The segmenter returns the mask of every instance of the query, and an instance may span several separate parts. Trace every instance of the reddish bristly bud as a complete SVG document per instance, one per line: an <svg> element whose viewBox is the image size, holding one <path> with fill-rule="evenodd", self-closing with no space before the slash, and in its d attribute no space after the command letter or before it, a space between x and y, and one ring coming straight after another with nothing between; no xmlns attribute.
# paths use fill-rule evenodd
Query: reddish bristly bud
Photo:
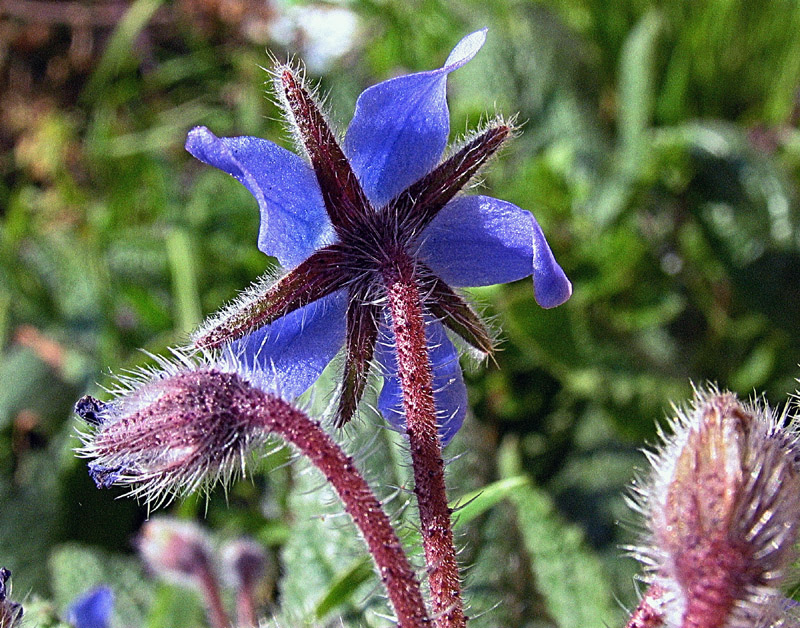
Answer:
<svg viewBox="0 0 800 628"><path fill-rule="evenodd" d="M221 478L228 479L243 465L250 452L274 433L298 449L331 483L362 534L375 561L397 615L399 627L422 628L430 624L419 585L400 542L377 498L350 458L315 421L283 399L263 388L272 388L269 375L259 370L248 370L232 352L217 358L188 357L178 353L174 361L158 360L161 368L122 382L115 399L107 404L85 397L75 407L90 429L81 435L84 445L78 452L90 459L90 472L100 487L121 484L156 507L177 493L188 492ZM159 556L176 573L190 575L205 562L196 535L175 536L175 530L166 529ZM213 627L229 626L208 561L201 583ZM256 566L249 558L240 565L242 583L257 576ZM247 599L239 598L239 610L246 623L255 623L253 612L242 607L254 600L249 592ZM171 555L164 548L175 542ZM159 535L145 532L145 539Z"/></svg>
<svg viewBox="0 0 800 628"><path fill-rule="evenodd" d="M11 571L5 568L0 568L0 628L14 628L20 625L23 615L23 608L21 604L13 602L7 597L10 595L10 585Z"/></svg>
<svg viewBox="0 0 800 628"><path fill-rule="evenodd" d="M713 390L697 392L691 409L679 411L671 423L672 433L658 450L649 454L653 472L649 481L636 489L635 505L645 514L648 530L644 544L635 552L648 570L651 584L665 593L659 596L659 608L665 628L767 628L791 625L779 587L794 556L800 521L800 456L796 432L787 423L786 415L779 416L761 403L742 404L733 394Z"/></svg>
<svg viewBox="0 0 800 628"><path fill-rule="evenodd" d="M244 472L244 464L250 452L268 438L260 417L265 393L253 387L245 376L223 361L211 362L178 355L172 362L159 358L159 368L143 371L136 376L123 379L115 392L116 398L107 404L86 396L76 404L76 413L84 419L90 429L80 435L84 445L77 452L90 460L89 470L98 487L105 488L115 484L128 487L132 495L142 498L151 506L158 507L177 494L186 494Z"/></svg>

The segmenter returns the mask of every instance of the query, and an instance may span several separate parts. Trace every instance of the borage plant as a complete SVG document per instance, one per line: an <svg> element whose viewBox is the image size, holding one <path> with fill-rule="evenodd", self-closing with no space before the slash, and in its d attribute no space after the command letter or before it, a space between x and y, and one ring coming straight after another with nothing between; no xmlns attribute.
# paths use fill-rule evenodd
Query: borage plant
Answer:
<svg viewBox="0 0 800 628"><path fill-rule="evenodd" d="M190 131L186 147L195 157L234 176L255 196L261 212L259 249L278 260L285 272L260 280L193 334L193 343L138 377L123 379L112 402L82 398L76 412L90 425L81 450L99 487L122 484L152 505L231 476L272 433L291 443L324 473L364 536L401 626L466 626L445 484L442 450L460 428L468 405L455 342L484 357L493 351L493 340L484 323L456 289L508 282L532 275L536 300L544 307L555 307L570 298L571 285L554 258L532 213L489 196L460 194L463 189L516 130L513 122L496 117L443 156L449 136L446 77L472 59L485 42L485 29L461 39L441 69L394 78L367 89L358 99L353 120L341 141L297 69L277 62L272 71L275 93L303 158L269 141L251 137L219 138L203 126ZM311 385L344 346L344 369L332 424L340 428L355 415L373 369L383 376L377 407L388 423L408 437L430 597L427 609L416 578L384 511L352 461L328 433L291 402Z"/></svg>

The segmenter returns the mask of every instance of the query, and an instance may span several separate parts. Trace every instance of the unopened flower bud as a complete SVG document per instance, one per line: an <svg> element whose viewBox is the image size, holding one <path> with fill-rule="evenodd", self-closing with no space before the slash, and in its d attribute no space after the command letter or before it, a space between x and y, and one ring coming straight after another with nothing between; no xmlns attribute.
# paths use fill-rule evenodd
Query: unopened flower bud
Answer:
<svg viewBox="0 0 800 628"><path fill-rule="evenodd" d="M142 497L156 507L177 493L187 493L220 479L228 479L239 470L243 472L246 456L268 436L261 419L268 394L251 384L247 374L238 371L234 362L196 363L183 355L174 361L160 360L161 369L143 372L137 377L123 380L113 401L105 403L86 396L77 403L75 410L91 429L81 435L83 446L77 453L90 459L89 470L98 487L105 488L117 484L129 486L133 495Z"/></svg>
<svg viewBox="0 0 800 628"><path fill-rule="evenodd" d="M649 530L644 546L638 549L639 557L649 569L651 582L665 590L664 625L668 627L695 628L765 628L778 625L779 617L785 615L778 588L793 557L800 521L800 470L796 435L784 425L785 420L759 404L741 404L734 394L713 391L697 393L692 409L680 411L671 424L673 435L666 437L662 449L649 455L653 468L650 483L639 489L638 505L646 516Z"/></svg>
<svg viewBox="0 0 800 628"><path fill-rule="evenodd" d="M147 521L142 527L138 540L138 548L143 560L149 569L162 578L184 584L195 585L209 570L212 563L212 554L209 540L201 528L193 523L167 517L158 517Z"/></svg>
<svg viewBox="0 0 800 628"><path fill-rule="evenodd" d="M238 624L241 628L249 627L258 625L257 610L259 599L259 589L265 578L268 561L267 554L261 545L249 539L239 539L227 545L224 550L223 557L225 568L225 574L233 586L236 593Z"/></svg>
<svg viewBox="0 0 800 628"><path fill-rule="evenodd" d="M214 568L212 551L208 538L201 528L192 523L167 517L153 519L144 524L139 539L139 551L146 565L155 573L165 579L197 588L204 598L209 619L210 625L222 627L231 625L222 601L218 579Z"/></svg>
<svg viewBox="0 0 800 628"><path fill-rule="evenodd" d="M11 571L5 568L0 568L0 628L14 628L19 625L23 614L23 608L19 603L15 603L8 599L10 592L10 583Z"/></svg>
<svg viewBox="0 0 800 628"><path fill-rule="evenodd" d="M223 554L226 575L237 590L256 588L267 573L268 557L263 547L255 541L248 539L239 539L226 545Z"/></svg>

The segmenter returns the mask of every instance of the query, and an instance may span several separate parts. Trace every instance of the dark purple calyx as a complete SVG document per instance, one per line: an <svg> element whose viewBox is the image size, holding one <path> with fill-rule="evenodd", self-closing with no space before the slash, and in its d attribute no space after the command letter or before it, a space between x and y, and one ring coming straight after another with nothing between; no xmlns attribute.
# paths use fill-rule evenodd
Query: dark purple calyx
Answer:
<svg viewBox="0 0 800 628"><path fill-rule="evenodd" d="M215 347L231 341L338 290L347 290L349 298L342 392L334 423L340 427L351 419L364 392L377 340L383 306L375 305L386 300L385 276L410 259L415 262L415 279L424 297L423 305L428 312L482 353L491 354L493 343L484 325L466 302L417 258L418 237L442 209L468 182L513 133L512 126L498 122L477 135L433 170L411 185L381 209L372 206L326 119L311 95L289 69L281 68L278 82L291 119L317 178L327 213L337 235L337 242L319 250L272 285L194 339L196 347Z"/></svg>

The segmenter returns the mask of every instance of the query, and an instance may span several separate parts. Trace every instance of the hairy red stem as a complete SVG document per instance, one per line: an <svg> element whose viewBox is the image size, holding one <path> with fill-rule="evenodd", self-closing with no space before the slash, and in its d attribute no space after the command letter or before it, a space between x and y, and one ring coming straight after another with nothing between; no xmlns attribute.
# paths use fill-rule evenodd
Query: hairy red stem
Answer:
<svg viewBox="0 0 800 628"><path fill-rule="evenodd" d="M215 575L205 555L201 562L202 566L198 577L202 593L206 603L209 622L213 628L230 628L231 622L226 613L221 597L219 584Z"/></svg>
<svg viewBox="0 0 800 628"><path fill-rule="evenodd" d="M398 374L402 395L414 474L414 490L418 504L423 544L428 571L434 621L436 628L463 628L466 624L461 596L461 587L452 532L451 513L447 500L442 451L438 433L433 392L433 377L425 332L425 324L419 287L416 281L412 260L403 255L395 265L386 269L385 278L397 353Z"/></svg>
<svg viewBox="0 0 800 628"><path fill-rule="evenodd" d="M238 628L254 628L258 626L258 619L256 613L255 597L252 585L248 584L241 588L237 593L237 610Z"/></svg>
<svg viewBox="0 0 800 628"><path fill-rule="evenodd" d="M276 397L268 396L262 413L265 428L279 435L298 449L319 469L334 488L344 504L345 509L352 518L364 537L397 616L398 624L401 628L430 628L430 622L418 582L397 536L379 502L353 462L319 425L302 412Z"/></svg>

